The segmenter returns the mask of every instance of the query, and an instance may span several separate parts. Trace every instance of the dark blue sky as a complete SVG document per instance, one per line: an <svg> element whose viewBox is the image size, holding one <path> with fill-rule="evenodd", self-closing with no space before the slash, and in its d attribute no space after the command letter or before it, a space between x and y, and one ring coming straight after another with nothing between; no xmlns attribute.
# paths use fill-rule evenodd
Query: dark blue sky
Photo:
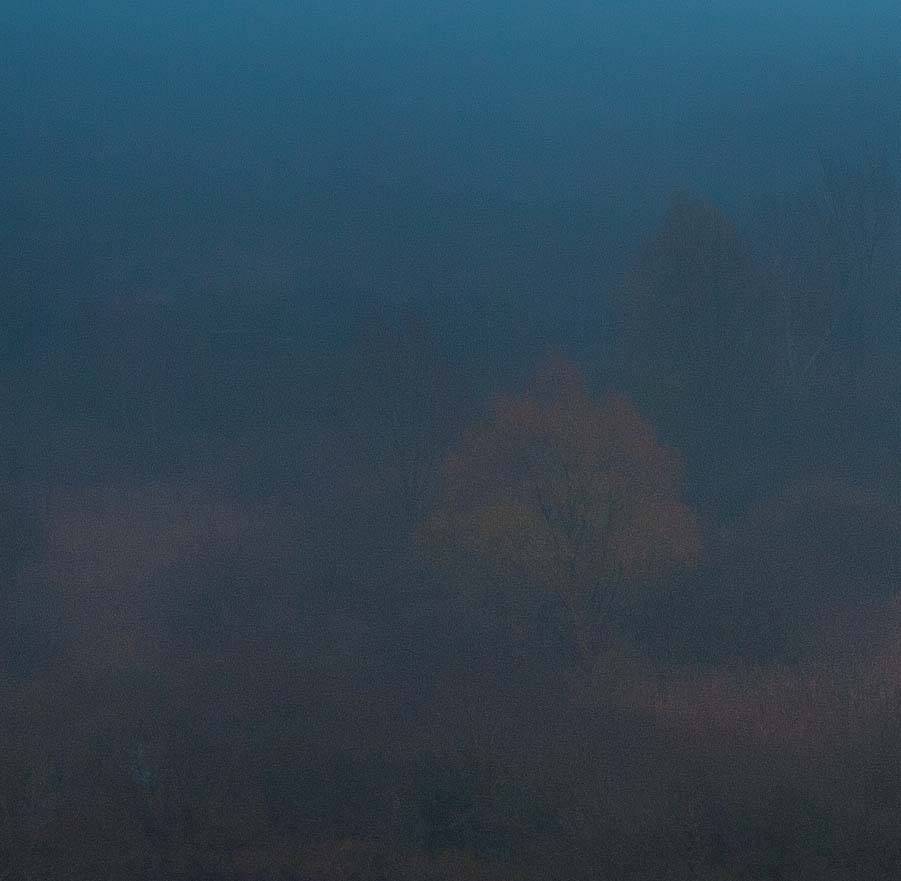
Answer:
<svg viewBox="0 0 901 881"><path fill-rule="evenodd" d="M867 138L899 146L901 91L897 48L901 45L901 6L895 3L757 2L428 2L218 2L182 4L35 2L4 13L2 155L17 251L27 255L45 287L67 294L117 289L121 297L163 293L188 303L212 326L290 321L322 344L375 304L414 300L462 340L531 347L559 338L578 350L602 334L604 293L673 190L688 188L709 195L741 216L804 177L817 148L844 150Z"/></svg>

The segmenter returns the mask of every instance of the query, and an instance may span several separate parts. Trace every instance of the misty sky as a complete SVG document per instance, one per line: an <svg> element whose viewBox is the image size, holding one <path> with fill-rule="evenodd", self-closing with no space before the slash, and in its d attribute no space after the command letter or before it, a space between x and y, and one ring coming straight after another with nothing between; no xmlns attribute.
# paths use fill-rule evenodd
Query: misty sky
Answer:
<svg viewBox="0 0 901 881"><path fill-rule="evenodd" d="M6 0L0 23L0 621L0 880L159 881L624 879L901 879L901 72L901 0L155 0Z"/></svg>
<svg viewBox="0 0 901 881"><path fill-rule="evenodd" d="M185 302L211 327L288 324L314 347L328 344L373 304L419 303L464 344L535 347L557 337L578 351L603 336L604 292L654 223L668 194L683 187L710 196L730 210L752 212L805 173L818 147L901 142L901 8L897 3L757 2L459 2L233 2L180 4L36 2L3 13L4 99L2 146L11 243L45 288L71 295L160 296Z"/></svg>

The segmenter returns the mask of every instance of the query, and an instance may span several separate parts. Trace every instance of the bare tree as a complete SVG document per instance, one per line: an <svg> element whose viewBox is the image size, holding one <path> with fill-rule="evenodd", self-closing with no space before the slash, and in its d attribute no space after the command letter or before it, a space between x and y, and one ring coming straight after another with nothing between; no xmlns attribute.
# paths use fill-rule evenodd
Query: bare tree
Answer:
<svg viewBox="0 0 901 881"><path fill-rule="evenodd" d="M888 274L885 261L891 254L891 241L901 228L901 198L888 149L866 144L853 159L821 149L817 155L817 175L808 188L784 199L769 212L764 225L764 249L770 267L781 287L785 304L784 324L785 352L791 381L804 381L827 350L843 339L851 339L862 330L867 314L879 306L880 284Z"/></svg>
<svg viewBox="0 0 901 881"><path fill-rule="evenodd" d="M777 377L777 384L794 406L798 406L817 385L831 358L835 329L835 283L828 268L829 258L825 242L819 231L819 221L813 197L795 195L781 200L767 211L762 223L760 248L771 288L777 294L778 322L775 351L777 358L772 367Z"/></svg>
<svg viewBox="0 0 901 881"><path fill-rule="evenodd" d="M819 151L819 179L814 202L823 236L830 249L837 278L844 289L845 299L852 307L849 312L857 314L871 302L876 292L878 261L890 237L898 226L900 205L897 186L887 149L866 144L856 161Z"/></svg>
<svg viewBox="0 0 901 881"><path fill-rule="evenodd" d="M836 412L851 412L848 405L860 403L859 386L863 373L859 356L869 348L871 333L883 322L891 319L892 261L898 254L896 237L901 227L901 203L890 156L886 148L867 145L851 157L819 150L815 176L808 186L783 198L766 212L761 228L760 252L777 302L778 331L772 370L781 399L780 420L786 438L795 443L803 420L814 420L806 427L820 432L835 423Z"/></svg>

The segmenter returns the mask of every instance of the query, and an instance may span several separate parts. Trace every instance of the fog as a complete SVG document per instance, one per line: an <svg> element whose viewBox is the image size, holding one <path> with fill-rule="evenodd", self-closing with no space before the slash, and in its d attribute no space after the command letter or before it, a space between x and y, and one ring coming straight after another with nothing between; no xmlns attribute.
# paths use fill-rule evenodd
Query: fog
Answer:
<svg viewBox="0 0 901 881"><path fill-rule="evenodd" d="M901 867L895 812L901 793L901 365L901 7L891 2L464 2L70 2L41 0L2 13L2 238L0 242L0 607L0 873L6 878L267 881L888 878Z"/></svg>

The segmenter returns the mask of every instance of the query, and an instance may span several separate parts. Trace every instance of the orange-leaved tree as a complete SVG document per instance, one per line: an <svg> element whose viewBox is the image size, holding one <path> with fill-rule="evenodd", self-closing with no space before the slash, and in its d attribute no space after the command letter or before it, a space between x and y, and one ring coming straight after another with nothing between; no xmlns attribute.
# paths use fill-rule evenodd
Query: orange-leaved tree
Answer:
<svg viewBox="0 0 901 881"><path fill-rule="evenodd" d="M698 554L699 532L695 515L680 500L682 469L678 454L658 443L652 427L627 399L612 396L598 401L588 393L576 368L558 361L541 370L522 396L500 401L483 421L474 426L448 458L439 499L420 531L420 540L446 560L461 559L474 563L492 589L512 602L537 599L582 667L592 670L611 643L615 619L645 590L676 568L691 565Z"/></svg>

